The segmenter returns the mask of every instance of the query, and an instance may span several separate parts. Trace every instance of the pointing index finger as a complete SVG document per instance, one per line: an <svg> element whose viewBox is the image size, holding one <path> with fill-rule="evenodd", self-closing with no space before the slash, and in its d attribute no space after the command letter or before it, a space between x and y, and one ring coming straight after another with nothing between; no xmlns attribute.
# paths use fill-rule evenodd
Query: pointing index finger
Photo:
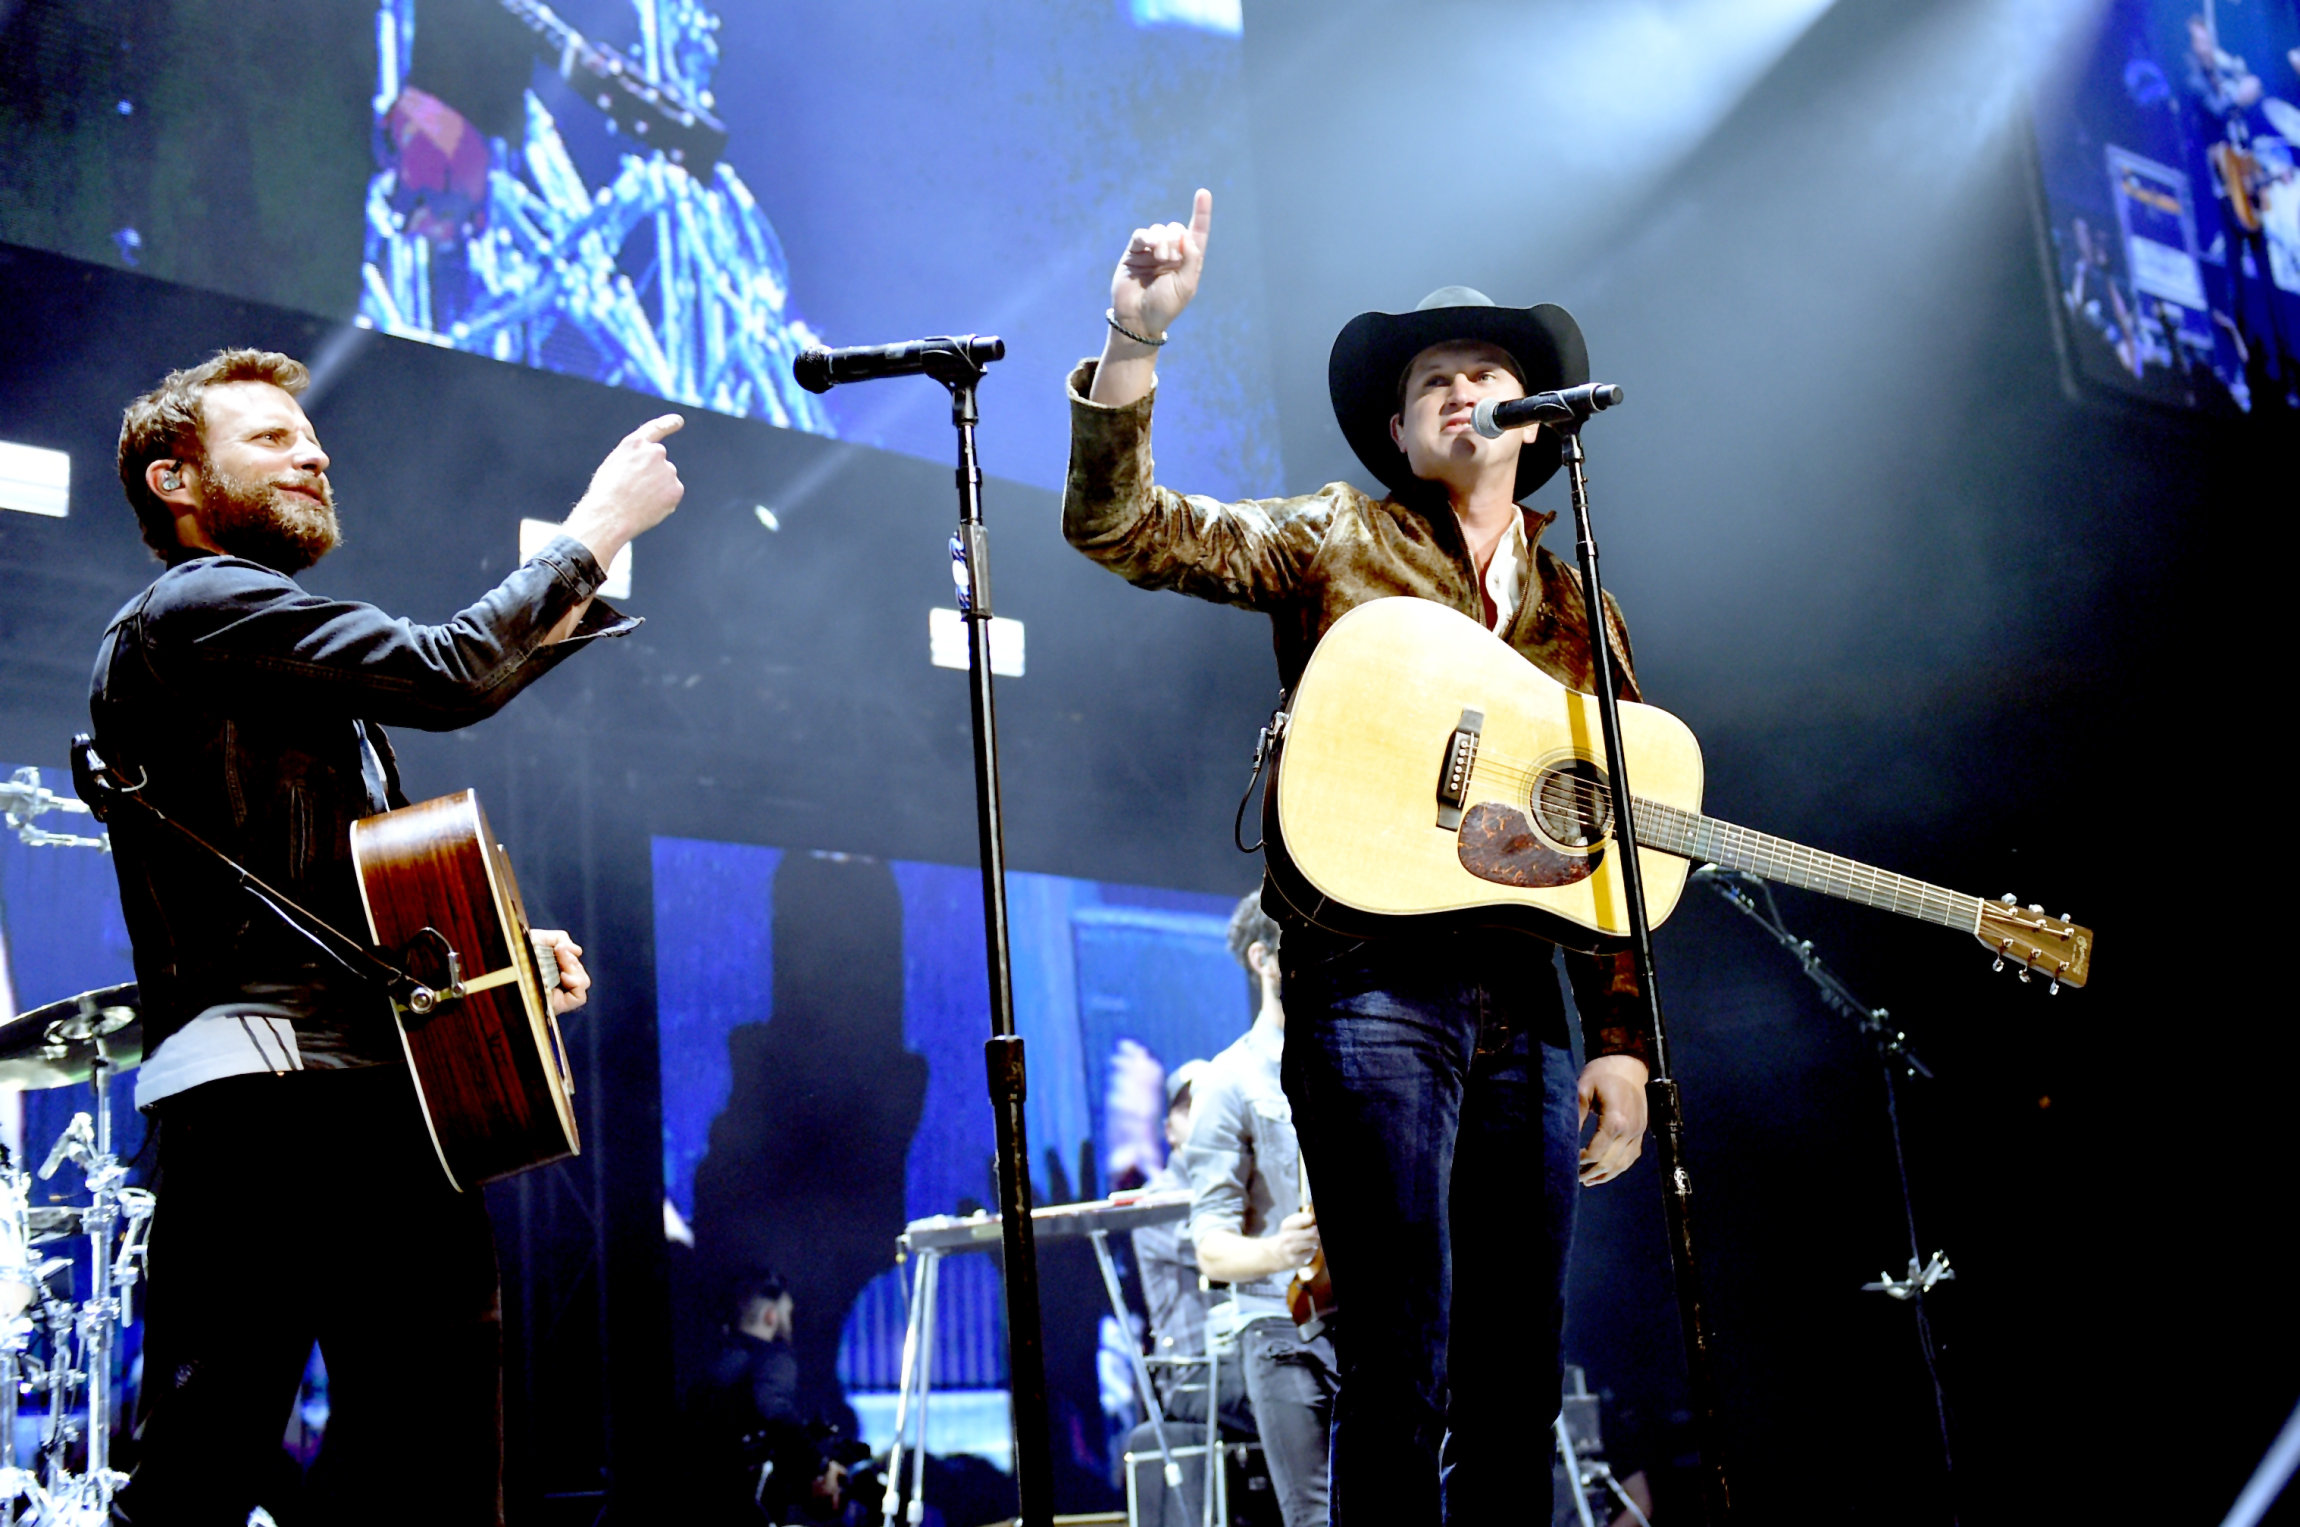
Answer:
<svg viewBox="0 0 2300 1527"><path fill-rule="evenodd" d="M641 443L656 443L682 428L685 422L683 415L673 413L659 416L641 425L626 438Z"/></svg>

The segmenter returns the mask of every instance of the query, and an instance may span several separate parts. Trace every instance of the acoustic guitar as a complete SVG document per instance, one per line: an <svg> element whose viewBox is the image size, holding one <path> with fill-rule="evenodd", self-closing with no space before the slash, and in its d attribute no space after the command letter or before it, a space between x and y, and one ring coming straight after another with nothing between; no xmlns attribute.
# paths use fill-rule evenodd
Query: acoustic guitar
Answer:
<svg viewBox="0 0 2300 1527"><path fill-rule="evenodd" d="M379 948L398 952L420 987L413 999L394 1003L395 1016L435 1149L451 1184L461 1190L580 1153L570 1067L547 993L557 978L556 962L535 946L508 858L490 830L474 793L468 790L357 821L350 830L351 851L371 936Z"/></svg>
<svg viewBox="0 0 2300 1527"><path fill-rule="evenodd" d="M1301 915L1342 933L1373 933L1398 917L1524 924L1569 948L1618 949L1629 928L1597 700L1556 683L1472 618L1428 600L1392 596L1357 606L1328 629L1279 721L1277 764L1266 802L1268 864L1279 891ZM1966 895L1702 815L1702 756L1690 728L1664 710L1625 700L1619 709L1648 914L1655 927L1670 915L1697 860L1969 932L2028 981L2033 971L2058 988L2086 984L2095 941L2090 930L2015 901Z"/></svg>

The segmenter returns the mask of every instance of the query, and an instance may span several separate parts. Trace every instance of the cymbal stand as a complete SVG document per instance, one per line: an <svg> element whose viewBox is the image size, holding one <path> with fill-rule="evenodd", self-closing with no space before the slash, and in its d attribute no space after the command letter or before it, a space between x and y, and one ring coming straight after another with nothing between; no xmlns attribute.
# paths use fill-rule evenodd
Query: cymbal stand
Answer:
<svg viewBox="0 0 2300 1527"><path fill-rule="evenodd" d="M1955 1482L1949 1411L1924 1296L1938 1283L1956 1278L1944 1251L1936 1251L1928 1262L1923 1256L1914 1215L1897 1095L1899 1080L1932 1079L1933 1074L1911 1049L1886 1008L1867 1006L1817 954L1811 941L1800 938L1786 927L1775 904L1770 883L1754 874L1705 863L1689 877L1704 884L1759 927L1795 959L1828 1008L1852 1019L1872 1044L1882 1072L1887 1121L1910 1252L1906 1278L1896 1279L1887 1274L1862 1288L1911 1304L1925 1367L1933 1389L1952 1524L1956 1523Z"/></svg>
<svg viewBox="0 0 2300 1527"><path fill-rule="evenodd" d="M30 1179L0 1145L0 1259L0 1291L6 1294L0 1302L0 1524L15 1523L18 1503L34 1483L32 1475L19 1470L16 1437L20 1380L33 1322L22 1314L38 1288L37 1259L31 1248L28 1213Z"/></svg>
<svg viewBox="0 0 2300 1527"><path fill-rule="evenodd" d="M89 1296L78 1304L47 1291L44 1278L36 1278L49 1331L50 1351L46 1374L49 1414L43 1442L45 1488L34 1495L41 1522L103 1524L110 1519L111 1500L128 1476L110 1467L109 1448L113 1423L111 1369L115 1331L129 1319L129 1294L138 1278L156 1198L147 1190L124 1185L127 1168L113 1153L110 1096L112 1064L101 1032L85 1039L92 1048L93 1112L76 1115L37 1174L46 1181L68 1160L81 1166L90 1200L80 1222L89 1241L91 1262ZM74 1434L75 1387L85 1384L85 1471L71 1473L67 1454Z"/></svg>

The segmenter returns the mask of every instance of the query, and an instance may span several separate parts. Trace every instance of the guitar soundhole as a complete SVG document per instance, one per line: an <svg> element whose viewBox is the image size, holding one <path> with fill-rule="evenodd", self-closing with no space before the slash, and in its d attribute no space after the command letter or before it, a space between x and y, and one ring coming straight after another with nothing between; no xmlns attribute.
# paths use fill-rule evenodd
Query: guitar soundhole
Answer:
<svg viewBox="0 0 2300 1527"><path fill-rule="evenodd" d="M1542 832L1553 841L1567 848L1588 848L1603 842L1611 832L1611 803L1606 775L1588 760L1576 760L1562 767L1543 770L1535 785L1531 807Z"/></svg>

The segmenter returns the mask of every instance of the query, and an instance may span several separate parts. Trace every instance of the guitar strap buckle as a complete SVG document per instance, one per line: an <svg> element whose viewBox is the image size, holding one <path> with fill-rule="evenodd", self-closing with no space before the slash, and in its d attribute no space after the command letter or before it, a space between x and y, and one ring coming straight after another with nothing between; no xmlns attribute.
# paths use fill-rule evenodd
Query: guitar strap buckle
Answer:
<svg viewBox="0 0 2300 1527"><path fill-rule="evenodd" d="M1243 843L1242 828L1244 813L1267 764L1273 760L1284 739L1290 719L1290 692L1283 692L1268 722L1260 728L1252 758L1250 776L1233 821L1233 842L1241 853L1256 853L1264 847L1266 836L1252 845Z"/></svg>

